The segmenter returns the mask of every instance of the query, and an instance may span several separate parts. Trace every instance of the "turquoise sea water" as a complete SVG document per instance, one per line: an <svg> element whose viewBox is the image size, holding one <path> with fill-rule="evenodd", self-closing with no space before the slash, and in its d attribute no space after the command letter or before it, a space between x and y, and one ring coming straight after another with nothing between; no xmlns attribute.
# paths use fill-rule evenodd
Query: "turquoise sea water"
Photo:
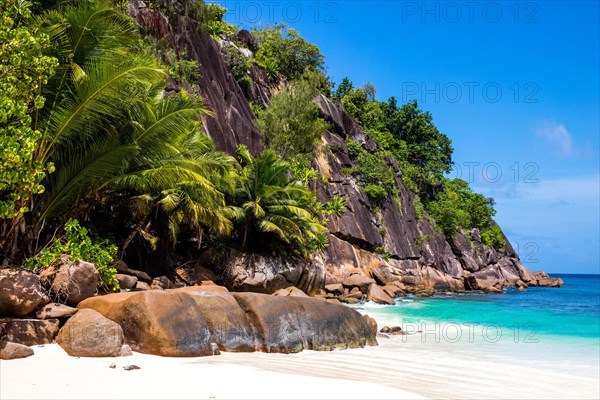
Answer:
<svg viewBox="0 0 600 400"><path fill-rule="evenodd" d="M600 362L600 275L579 275L555 274L566 282L562 288L530 288L522 292L510 288L503 294L468 293L451 296L424 298L411 297L400 299L395 306L381 306L370 303L361 306L361 312L372 316L382 325L398 325L413 336L409 341L428 347L435 346L456 350L509 357L518 357L525 360L556 362L578 365L598 366Z"/></svg>

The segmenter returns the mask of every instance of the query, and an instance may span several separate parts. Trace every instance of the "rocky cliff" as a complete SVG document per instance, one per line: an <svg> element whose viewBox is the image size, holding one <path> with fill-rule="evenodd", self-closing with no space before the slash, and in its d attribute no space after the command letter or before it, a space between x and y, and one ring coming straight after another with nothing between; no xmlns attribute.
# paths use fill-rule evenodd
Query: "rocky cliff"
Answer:
<svg viewBox="0 0 600 400"><path fill-rule="evenodd" d="M459 232L455 239L449 239L435 229L427 218L418 218L413 202L414 195L406 188L401 179L402 172L392 158L387 160L389 167L395 171L399 194L397 200L390 196L378 207L374 207L353 177L345 175L342 168L352 167L345 138L349 137L369 151L374 151L377 145L345 110L341 104L321 95L315 101L323 118L329 122L331 128L323 135L321 150L313 166L329 183L314 183L321 201L327 201L338 195L347 201L347 210L342 216L331 216L329 223L330 243L328 250L313 263L279 263L265 258L249 261L247 254L225 266L221 278L231 289L270 292L288 286L299 286L305 291L326 296L325 285L342 284L353 275L358 274L373 280L382 287L395 281L408 291L426 295L436 292L475 290L498 292L508 285L523 288L536 285L559 286L561 282L548 277L545 273L532 273L523 266L509 242L500 251L482 244L478 230ZM199 94L214 115L204 120L206 131L220 150L232 153L237 144L245 144L254 152L260 151L260 134L254 124L254 115L248 102L267 105L273 86L264 70L254 63L249 72L253 84L245 93L237 82L219 50L226 42L218 42L197 28L197 23L179 15L174 21L144 6L141 2L131 1L130 12L137 20L144 33L167 39L174 48L199 64L202 78L198 86L185 88ZM255 49L249 32L241 31L234 47L247 57ZM340 295L349 295L353 287L345 284Z"/></svg>

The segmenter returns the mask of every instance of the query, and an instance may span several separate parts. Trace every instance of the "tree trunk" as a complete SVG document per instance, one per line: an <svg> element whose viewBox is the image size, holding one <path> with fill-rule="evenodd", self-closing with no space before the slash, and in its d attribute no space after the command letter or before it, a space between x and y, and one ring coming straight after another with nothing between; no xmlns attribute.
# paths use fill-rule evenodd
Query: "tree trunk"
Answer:
<svg viewBox="0 0 600 400"><path fill-rule="evenodd" d="M147 218L143 218L138 222L128 236L123 242L120 247L120 257L121 261L123 259L126 248L127 248L138 233L146 223L148 219Z"/></svg>

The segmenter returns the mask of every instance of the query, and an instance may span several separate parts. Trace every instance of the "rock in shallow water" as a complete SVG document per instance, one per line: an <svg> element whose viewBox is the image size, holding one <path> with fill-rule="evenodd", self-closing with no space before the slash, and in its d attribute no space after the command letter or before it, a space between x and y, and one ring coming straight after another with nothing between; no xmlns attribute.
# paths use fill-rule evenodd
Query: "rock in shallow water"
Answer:
<svg viewBox="0 0 600 400"><path fill-rule="evenodd" d="M393 299L381 288L375 283L374 283L369 286L367 300L372 301L378 304L394 305L395 303Z"/></svg>

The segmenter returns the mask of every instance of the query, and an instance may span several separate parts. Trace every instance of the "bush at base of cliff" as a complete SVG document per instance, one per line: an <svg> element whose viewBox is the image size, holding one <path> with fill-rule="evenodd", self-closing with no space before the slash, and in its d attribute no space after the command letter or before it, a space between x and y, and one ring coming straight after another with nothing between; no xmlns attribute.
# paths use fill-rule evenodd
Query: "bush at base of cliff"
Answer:
<svg viewBox="0 0 600 400"><path fill-rule="evenodd" d="M309 259L315 252L326 249L327 243L326 229L312 210L312 206L316 200L316 194L308 189L306 183L293 178L290 164L278 158L273 151L268 150L256 156L251 155L246 146L238 146L237 151L239 163L237 188L230 211L237 222L241 250L246 252L269 253L284 255L296 255Z"/></svg>
<svg viewBox="0 0 600 400"><path fill-rule="evenodd" d="M119 289L119 284L116 278L116 269L109 267L114 261L117 250L117 247L106 240L100 241L94 241L88 236L88 231L85 227L81 227L78 221L74 219L70 219L65 225L64 230L64 236L55 239L46 246L39 254L34 257L27 259L24 264L25 268L32 271L44 269L59 262L62 255L69 255L74 260L81 260L93 263L98 271L101 285L110 290L115 291Z"/></svg>

